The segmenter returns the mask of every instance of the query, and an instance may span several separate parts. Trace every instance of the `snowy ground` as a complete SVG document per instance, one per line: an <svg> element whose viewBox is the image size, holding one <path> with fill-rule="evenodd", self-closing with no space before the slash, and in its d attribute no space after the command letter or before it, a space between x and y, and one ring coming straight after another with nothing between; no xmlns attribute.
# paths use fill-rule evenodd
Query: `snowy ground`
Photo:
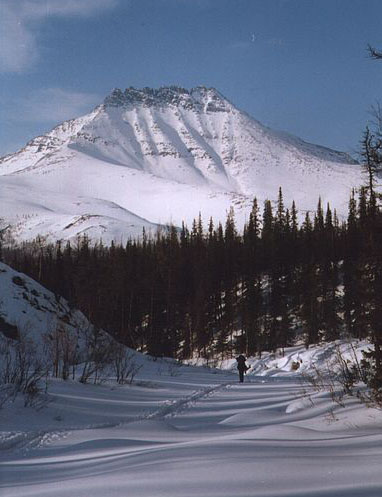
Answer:
<svg viewBox="0 0 382 497"><path fill-rule="evenodd" d="M248 375L244 384L238 384L236 373L191 366L173 367L163 362L144 359L143 368L133 386L102 385L96 386L56 380L51 383L49 390L49 403L39 410L22 407L20 400L0 410L0 493L2 497L120 497L124 496L141 497L340 497L380 497L382 493L382 411L361 406L356 399L348 399L345 408L333 404L328 394L319 393L307 398L304 385L296 377Z"/></svg>
<svg viewBox="0 0 382 497"><path fill-rule="evenodd" d="M191 365L179 366L170 361L154 360L141 354L130 352L136 365L141 367L133 385L119 386L113 381L100 385L85 385L74 381L51 380L44 402L25 409L21 397L0 407L0 497L233 497L380 497L382 493L382 411L366 407L353 398L346 399L345 408L333 403L328 393L307 393L308 386L300 381L301 374L309 374L316 369L335 371L338 365L337 352L346 360L361 359L361 350L368 347L368 343L339 341L306 349L303 345L286 349L284 354L263 354L262 358L250 358L247 362L250 368L244 384L239 384L234 360L216 361L217 370ZM40 346L43 335L54 331L56 325L67 326L68 333L88 329L90 325L79 311L70 310L66 301L55 296L26 276L0 263L0 324L11 332L15 326Z"/></svg>

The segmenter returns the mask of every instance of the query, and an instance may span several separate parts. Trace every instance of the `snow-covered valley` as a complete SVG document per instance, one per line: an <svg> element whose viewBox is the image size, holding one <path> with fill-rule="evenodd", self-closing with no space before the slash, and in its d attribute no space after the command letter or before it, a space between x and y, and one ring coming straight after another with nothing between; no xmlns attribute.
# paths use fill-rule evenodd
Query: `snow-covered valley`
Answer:
<svg viewBox="0 0 382 497"><path fill-rule="evenodd" d="M79 381L86 351L86 335L95 331L83 314L69 306L67 301L49 291L27 276L0 263L0 326L1 376L8 359L6 344L26 334L37 346L35 354L51 362L49 353L66 343L54 340L57 334L77 347L78 352L70 357L77 363L66 380L51 375L40 381L41 390L26 405L25 394L7 396L9 384L0 385L0 494L5 497L122 497L126 495L137 497L379 497L382 492L382 420L380 408L367 406L355 396L333 397L333 382L317 390L305 379L317 370L334 373L338 364L338 350L347 365L371 345L366 341L340 341L309 346L298 345L247 359L249 369L244 382L239 384L235 358L217 359L208 368L205 361L194 359L182 364L172 359L156 359L128 349L128 359L136 374L124 384L118 383L110 366L102 370L95 385L91 375L85 384Z"/></svg>
<svg viewBox="0 0 382 497"><path fill-rule="evenodd" d="M305 387L295 378L247 376L245 384L239 384L233 372L211 370L189 366L178 367L175 374L163 361L147 360L134 385L120 387L110 384L94 386L56 380L50 383L49 401L43 409L24 408L16 403L9 409L0 410L1 429L0 484L3 497L32 496L121 497L127 495L138 497L233 497L265 496L282 497L310 496L319 497L380 497L382 490L382 476L380 470L382 459L381 411L361 405L357 399L347 399L345 407L334 406L328 394L321 393L306 397Z"/></svg>

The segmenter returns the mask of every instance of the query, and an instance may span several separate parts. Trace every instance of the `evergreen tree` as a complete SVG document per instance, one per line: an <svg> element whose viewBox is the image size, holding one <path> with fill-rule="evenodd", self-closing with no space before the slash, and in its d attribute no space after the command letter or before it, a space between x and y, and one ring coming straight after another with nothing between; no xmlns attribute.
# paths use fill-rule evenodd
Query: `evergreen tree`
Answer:
<svg viewBox="0 0 382 497"><path fill-rule="evenodd" d="M382 170L382 138L379 128L376 133L372 133L367 126L361 142L361 155L363 159L362 165L366 175L367 179L366 187L368 191L370 200L369 204L371 211L370 215L375 216L376 200L376 190L375 192L377 176Z"/></svg>
<svg viewBox="0 0 382 497"><path fill-rule="evenodd" d="M324 213L323 211L321 197L319 197L316 214L315 216L314 223L314 231L319 234L323 233L324 227Z"/></svg>
<svg viewBox="0 0 382 497"><path fill-rule="evenodd" d="M319 312L319 303L318 299L320 295L317 274L317 267L312 263L302 265L299 280L299 286L301 294L301 303L299 311L299 318L303 325L305 344L307 346L318 343L320 340L320 332L321 326Z"/></svg>
<svg viewBox="0 0 382 497"><path fill-rule="evenodd" d="M262 229L261 233L262 251L262 262L264 265L264 269L270 267L272 263L273 259L274 247L274 221L271 202L267 199L264 203L264 207L262 219Z"/></svg>

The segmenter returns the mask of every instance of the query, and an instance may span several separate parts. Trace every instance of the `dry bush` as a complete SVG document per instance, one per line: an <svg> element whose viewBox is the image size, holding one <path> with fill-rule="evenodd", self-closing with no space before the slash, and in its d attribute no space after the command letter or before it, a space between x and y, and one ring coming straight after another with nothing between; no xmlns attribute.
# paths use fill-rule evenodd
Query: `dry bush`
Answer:
<svg viewBox="0 0 382 497"><path fill-rule="evenodd" d="M356 396L363 402L369 406L382 407L382 393L378 389L370 388L368 373L371 364L364 360L359 361L356 350L355 349L353 343L349 342L348 347L350 357L346 359L340 347L336 345L334 358L327 362L323 368L313 367L313 372L310 374L303 374L304 381L308 383L317 391L328 391L333 401L343 407L345 395Z"/></svg>
<svg viewBox="0 0 382 497"><path fill-rule="evenodd" d="M118 343L115 343L113 347L112 355L114 374L115 372L117 383L119 384L132 383L136 375L142 367L142 365L138 365L135 361L133 352L126 350L125 346Z"/></svg>
<svg viewBox="0 0 382 497"><path fill-rule="evenodd" d="M0 406L9 400L14 400L19 393L22 393L24 397L24 406L33 406L41 401L41 394L47 390L47 379L49 367L46 361L39 351L35 344L25 330L19 330L19 337L18 341L7 338L2 339L0 345Z"/></svg>
<svg viewBox="0 0 382 497"><path fill-rule="evenodd" d="M72 374L73 380L75 375L75 367L78 363L79 357L78 349L79 347L77 334L67 326L66 327L63 323L51 325L52 330L44 335L44 352L50 364L50 369L54 377L60 377L65 380L69 378L70 374L70 368L72 368Z"/></svg>

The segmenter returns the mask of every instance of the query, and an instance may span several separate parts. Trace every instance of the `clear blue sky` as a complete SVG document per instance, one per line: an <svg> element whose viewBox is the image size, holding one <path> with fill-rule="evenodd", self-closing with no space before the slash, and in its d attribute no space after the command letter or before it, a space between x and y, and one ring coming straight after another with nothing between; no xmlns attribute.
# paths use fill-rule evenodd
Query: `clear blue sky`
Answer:
<svg viewBox="0 0 382 497"><path fill-rule="evenodd" d="M270 127L285 130L312 142L351 152L357 149L361 132L369 118L368 110L382 95L382 62L369 60L366 53L367 42L382 49L382 1L378 0L0 0L0 155L15 151L33 137L48 130L61 121L88 112L115 87L178 85L188 88L199 85L214 86L239 107Z"/></svg>

